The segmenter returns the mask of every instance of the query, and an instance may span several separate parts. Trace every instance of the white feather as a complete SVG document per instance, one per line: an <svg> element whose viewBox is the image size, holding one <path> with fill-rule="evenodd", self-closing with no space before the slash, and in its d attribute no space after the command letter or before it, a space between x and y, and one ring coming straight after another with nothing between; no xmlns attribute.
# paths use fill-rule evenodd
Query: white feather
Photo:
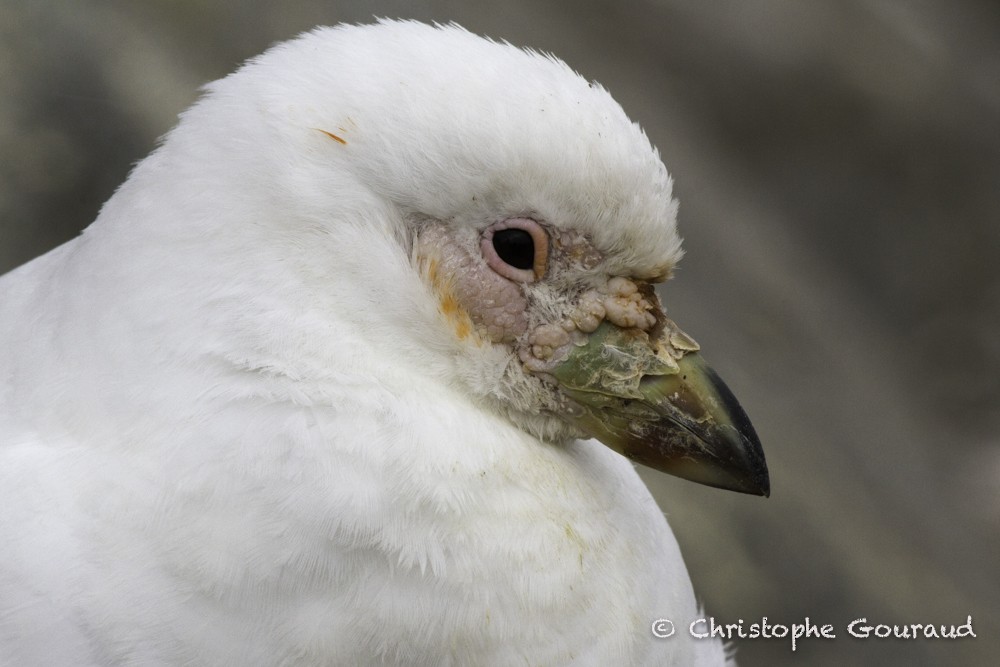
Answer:
<svg viewBox="0 0 1000 667"><path fill-rule="evenodd" d="M722 664L722 645L677 637L656 641L648 628L656 617L694 620L699 614L681 555L664 518L628 462L598 443L539 441L488 399L507 360L500 350L458 342L443 325L437 302L411 261L412 225L424 216L482 227L505 216L529 213L588 234L608 256L607 270L652 276L670 268L680 255L669 176L643 134L601 87L587 83L556 59L481 39L459 28L384 21L374 26L322 28L273 49L213 85L151 156L141 163L81 237L14 271L0 285L0 542L0 665L402 665Z"/></svg>

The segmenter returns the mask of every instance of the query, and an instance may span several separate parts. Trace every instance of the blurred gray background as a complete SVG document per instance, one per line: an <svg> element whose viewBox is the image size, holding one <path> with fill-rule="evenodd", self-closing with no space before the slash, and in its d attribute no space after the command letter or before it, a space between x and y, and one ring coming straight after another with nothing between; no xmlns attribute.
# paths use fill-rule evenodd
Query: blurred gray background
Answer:
<svg viewBox="0 0 1000 667"><path fill-rule="evenodd" d="M793 655L788 640L739 640L738 656L743 667L777 665L1000 665L1000 235L1000 5L983 0L885 1L510 0L504 3L298 0L286 2L199 0L96 1L1 0L0 8L0 272L9 269L75 236L207 81L227 74L242 60L317 24L369 21L374 15L458 22L476 32L553 52L584 74L603 83L647 131L675 177L688 256L662 294L671 315L697 338L754 420L770 464L774 494L767 500L718 491L649 472L645 476L674 527L707 612L724 622L801 622L804 617L836 626L837 640L806 640ZM845 625L859 617L882 623L962 623L972 614L978 640L852 640Z"/></svg>

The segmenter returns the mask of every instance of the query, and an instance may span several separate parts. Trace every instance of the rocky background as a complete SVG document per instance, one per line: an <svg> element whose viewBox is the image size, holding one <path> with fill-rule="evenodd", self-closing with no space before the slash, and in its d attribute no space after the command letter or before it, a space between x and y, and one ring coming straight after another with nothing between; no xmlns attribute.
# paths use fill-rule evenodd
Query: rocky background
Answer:
<svg viewBox="0 0 1000 667"><path fill-rule="evenodd" d="M608 87L659 148L675 179L688 256L662 295L672 316L694 335L754 420L770 462L773 492L769 500L716 491L651 472L644 475L674 527L706 610L721 622L831 622L838 638L805 640L793 654L788 640L737 640L740 665L995 665L1000 643L1000 362L1000 7L993 1L769 0L510 0L499 4L454 0L233 2L226 0L3 0L0 6L0 272L12 268L76 235L208 80L223 76L248 57L315 24L368 21L375 15L459 23L476 32L553 52ZM856 617L884 623L963 623L972 614L978 640L853 640L845 628Z"/></svg>

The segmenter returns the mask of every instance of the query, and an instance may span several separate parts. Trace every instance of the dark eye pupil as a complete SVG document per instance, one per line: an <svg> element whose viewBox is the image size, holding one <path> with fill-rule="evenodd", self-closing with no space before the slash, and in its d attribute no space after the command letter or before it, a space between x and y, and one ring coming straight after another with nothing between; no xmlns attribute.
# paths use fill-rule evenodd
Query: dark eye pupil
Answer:
<svg viewBox="0 0 1000 667"><path fill-rule="evenodd" d="M496 231L493 235L492 240L493 246L498 256L509 265L519 269L532 269L534 265L534 244L531 234L524 230L515 228Z"/></svg>

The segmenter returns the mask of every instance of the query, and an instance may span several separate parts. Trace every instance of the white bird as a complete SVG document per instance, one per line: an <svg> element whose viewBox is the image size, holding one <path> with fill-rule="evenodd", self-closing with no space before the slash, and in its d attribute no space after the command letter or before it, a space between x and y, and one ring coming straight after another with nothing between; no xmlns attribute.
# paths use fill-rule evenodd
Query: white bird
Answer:
<svg viewBox="0 0 1000 667"><path fill-rule="evenodd" d="M273 48L213 85L150 156L141 162L81 236L3 277L0 293L0 665L716 665L726 661L721 642L691 638L686 625L700 614L681 554L666 521L626 457L706 484L767 495L767 473L757 436L727 389L702 362L695 343L667 318L652 283L668 278L681 253L669 175L646 137L605 91L551 57L483 39L457 27L385 21L374 25L321 28ZM670 618L678 631L670 638L653 637L650 622Z"/></svg>

